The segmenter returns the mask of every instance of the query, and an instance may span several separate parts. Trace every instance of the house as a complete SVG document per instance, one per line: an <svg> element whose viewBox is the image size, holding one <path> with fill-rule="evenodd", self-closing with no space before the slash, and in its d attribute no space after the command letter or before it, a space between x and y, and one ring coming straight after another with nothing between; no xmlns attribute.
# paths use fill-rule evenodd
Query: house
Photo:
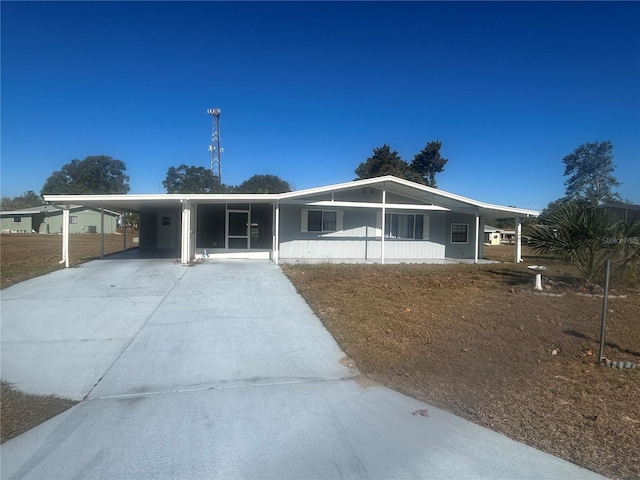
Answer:
<svg viewBox="0 0 640 480"><path fill-rule="evenodd" d="M391 176L385 176L279 194L202 194L46 195L45 200L57 205L76 204L125 212L138 212L140 220L139 243L140 253L147 255L173 255L185 264L202 257L271 259L275 262L369 262L478 261L482 259L485 220L495 218L513 218L517 236L515 260L521 262L520 238L521 218L539 215L537 211L488 204Z"/></svg>
<svg viewBox="0 0 640 480"><path fill-rule="evenodd" d="M56 234L63 233L63 209L54 205L43 205L17 210L0 212L0 225L2 233L31 233ZM115 233L118 219L121 214L106 210L102 221L100 208L82 206L72 204L68 206L69 216L68 233L102 233L104 228L104 233Z"/></svg>

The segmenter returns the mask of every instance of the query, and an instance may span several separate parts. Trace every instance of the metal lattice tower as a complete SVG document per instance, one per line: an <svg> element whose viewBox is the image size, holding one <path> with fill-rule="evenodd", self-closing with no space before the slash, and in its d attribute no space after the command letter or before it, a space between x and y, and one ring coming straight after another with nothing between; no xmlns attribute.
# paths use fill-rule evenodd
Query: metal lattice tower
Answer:
<svg viewBox="0 0 640 480"><path fill-rule="evenodd" d="M221 109L210 109L206 112L213 117L212 136L212 140L209 149L211 156L211 169L214 176L220 184L222 183L221 176L221 154L223 150L220 146L220 122L219 124Z"/></svg>

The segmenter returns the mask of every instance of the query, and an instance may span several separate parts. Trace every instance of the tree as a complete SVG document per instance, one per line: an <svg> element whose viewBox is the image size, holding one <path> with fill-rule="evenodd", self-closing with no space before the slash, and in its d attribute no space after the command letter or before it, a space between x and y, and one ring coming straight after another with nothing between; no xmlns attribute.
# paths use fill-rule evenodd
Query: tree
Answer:
<svg viewBox="0 0 640 480"><path fill-rule="evenodd" d="M397 151L392 151L389 145L385 144L381 147L373 149L373 155L359 165L355 171L358 179L372 178L387 175L391 175L420 183L424 183L420 174L416 172L399 156Z"/></svg>
<svg viewBox="0 0 640 480"><path fill-rule="evenodd" d="M421 152L415 155L413 160L410 165L411 169L418 173L422 178L424 183L428 186L436 188L437 184L435 179L435 175L442 172L448 160L442 157L440 151L442 145L440 141L430 141Z"/></svg>
<svg viewBox="0 0 640 480"><path fill-rule="evenodd" d="M220 183L211 170L204 167L188 166L183 164L178 167L170 167L167 172L166 178L162 183L168 193L191 193L195 194L208 193L226 193L229 188L223 184Z"/></svg>
<svg viewBox="0 0 640 480"><path fill-rule="evenodd" d="M615 187L621 185L613 175L614 166L613 161L612 145L610 141L587 143L580 146L562 160L565 165L564 176L570 176L565 182L567 200L583 201L592 206L596 206L606 202L621 201L620 195L611 191Z"/></svg>
<svg viewBox="0 0 640 480"><path fill-rule="evenodd" d="M234 188L234 192L241 193L282 193L292 191L291 185L286 181L277 176L267 174L265 175L255 175Z"/></svg>
<svg viewBox="0 0 640 480"><path fill-rule="evenodd" d="M1 201L1 205L0 210L5 211L15 210L39 206L43 204L43 199L33 191L29 190L21 195L12 198L6 196L2 197Z"/></svg>
<svg viewBox="0 0 640 480"><path fill-rule="evenodd" d="M525 229L525 234L529 240L528 244L535 252L551 255L571 263L578 269L587 285L593 285L601 274L606 259L615 257L625 269L638 264L640 248L637 242L630 242L629 239L637 239L638 231L638 223L634 223L606 208L595 208L584 203L568 202L559 206L549 215L547 225L532 225Z"/></svg>
<svg viewBox="0 0 640 480"><path fill-rule="evenodd" d="M55 171L47 179L41 191L41 195L50 194L123 194L129 192L129 176L125 174L126 166L124 162L105 155L98 156L87 156L83 161L75 159L62 167L59 171Z"/></svg>

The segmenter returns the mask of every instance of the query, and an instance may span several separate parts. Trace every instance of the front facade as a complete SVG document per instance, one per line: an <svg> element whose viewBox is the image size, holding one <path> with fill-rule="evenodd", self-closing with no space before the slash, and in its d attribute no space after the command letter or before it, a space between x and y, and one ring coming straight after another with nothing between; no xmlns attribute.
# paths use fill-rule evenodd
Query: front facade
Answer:
<svg viewBox="0 0 640 480"><path fill-rule="evenodd" d="M539 215L536 211L487 204L391 176L387 176L280 194L211 194L66 196L56 195L46 196L45 200L61 205L70 202L125 212L138 212L140 217L140 249L149 253L156 252L176 255L184 264L203 257L248 258L269 258L276 262L368 262L460 260L477 261L483 257L485 219L493 218L514 218L515 230L520 231L520 218ZM516 260L521 255L516 248Z"/></svg>
<svg viewBox="0 0 640 480"><path fill-rule="evenodd" d="M0 225L2 233L26 233L59 234L63 233L63 208L59 208L53 205L45 205L23 209L0 212ZM107 210L102 217L99 209L75 205L69 205L69 233L115 233L119 214Z"/></svg>

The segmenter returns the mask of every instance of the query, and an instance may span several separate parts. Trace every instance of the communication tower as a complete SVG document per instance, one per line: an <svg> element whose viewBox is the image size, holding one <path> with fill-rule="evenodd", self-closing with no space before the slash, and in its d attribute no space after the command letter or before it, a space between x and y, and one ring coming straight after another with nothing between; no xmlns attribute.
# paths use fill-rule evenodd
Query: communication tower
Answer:
<svg viewBox="0 0 640 480"><path fill-rule="evenodd" d="M221 176L221 155L223 150L220 146L220 116L221 110L216 108L207 109L207 113L213 117L211 146L210 144L209 149L211 156L211 169L214 176L220 184L222 183Z"/></svg>

